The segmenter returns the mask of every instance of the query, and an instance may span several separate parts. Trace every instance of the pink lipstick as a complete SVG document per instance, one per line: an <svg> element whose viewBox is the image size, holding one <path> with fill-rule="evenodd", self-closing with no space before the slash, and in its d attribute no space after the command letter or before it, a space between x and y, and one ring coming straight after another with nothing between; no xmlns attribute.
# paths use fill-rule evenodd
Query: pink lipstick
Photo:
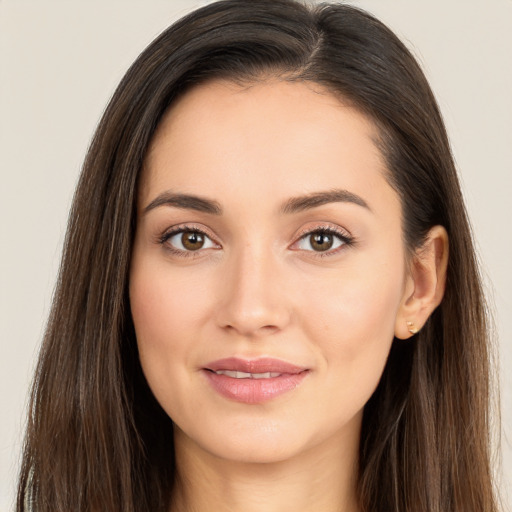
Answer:
<svg viewBox="0 0 512 512"><path fill-rule="evenodd" d="M204 373L212 387L221 395L232 400L249 404L263 403L294 389L299 385L308 373L308 369L279 360L270 358L247 360L236 358L226 358L209 363L204 369Z"/></svg>

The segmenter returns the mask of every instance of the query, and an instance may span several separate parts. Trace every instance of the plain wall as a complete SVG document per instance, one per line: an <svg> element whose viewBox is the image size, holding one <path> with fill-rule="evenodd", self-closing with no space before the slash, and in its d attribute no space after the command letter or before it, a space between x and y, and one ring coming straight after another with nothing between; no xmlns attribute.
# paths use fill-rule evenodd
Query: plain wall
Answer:
<svg viewBox="0 0 512 512"><path fill-rule="evenodd" d="M1 238L0 409L0 512L12 511L28 388L50 305L70 203L84 154L99 118L122 75L145 46L172 21L205 2L186 0L104 0L100 1L0 0L0 106ZM512 280L511 261L512 249L511 208L512 176L512 0L432 0L423 3L404 0L357 0L350 2L370 10L397 32L422 63L445 117L473 225L490 298L495 310L501 371L503 486L512 496L512 373Z"/></svg>

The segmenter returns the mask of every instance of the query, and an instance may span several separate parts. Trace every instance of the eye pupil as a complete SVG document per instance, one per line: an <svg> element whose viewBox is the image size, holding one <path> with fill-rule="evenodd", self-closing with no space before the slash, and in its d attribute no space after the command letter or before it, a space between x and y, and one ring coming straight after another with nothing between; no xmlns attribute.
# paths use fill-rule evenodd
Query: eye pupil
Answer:
<svg viewBox="0 0 512 512"><path fill-rule="evenodd" d="M188 231L183 233L181 239L182 245L187 249L192 251L200 249L204 244L205 240L203 235L201 233L197 232Z"/></svg>
<svg viewBox="0 0 512 512"><path fill-rule="evenodd" d="M314 250L319 251L324 251L328 250L332 247L333 243L333 236L327 233L316 233L311 236L311 245Z"/></svg>

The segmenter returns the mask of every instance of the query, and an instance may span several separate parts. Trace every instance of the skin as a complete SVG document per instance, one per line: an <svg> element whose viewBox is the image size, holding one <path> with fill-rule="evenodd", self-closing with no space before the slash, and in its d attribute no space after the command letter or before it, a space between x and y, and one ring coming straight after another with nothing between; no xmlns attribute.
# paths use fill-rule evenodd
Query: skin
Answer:
<svg viewBox="0 0 512 512"><path fill-rule="evenodd" d="M419 329L442 298L447 254L447 235L441 227L434 227L421 254L406 255L402 239L400 199L387 180L385 164L376 146L377 130L366 117L314 84L284 82L275 79L244 87L217 80L194 88L173 105L160 124L149 149L139 187L137 228L130 277L130 299L142 367L155 397L175 423L174 436L179 477L173 497L176 510L259 511L358 511L355 489L358 447L363 407L379 382L394 336L409 338L408 320ZM309 369L300 386L265 403L247 404L227 399L212 388L202 370L210 361L233 356L249 359L272 357ZM335 201L290 213L281 208L291 198L335 189L347 191L358 200ZM220 215L164 203L166 193L189 194L214 201L223 210ZM180 234L163 240L172 227L206 232L204 247L185 253ZM335 235L333 249L322 251L312 244L311 231L333 227L352 242L347 244Z"/></svg>

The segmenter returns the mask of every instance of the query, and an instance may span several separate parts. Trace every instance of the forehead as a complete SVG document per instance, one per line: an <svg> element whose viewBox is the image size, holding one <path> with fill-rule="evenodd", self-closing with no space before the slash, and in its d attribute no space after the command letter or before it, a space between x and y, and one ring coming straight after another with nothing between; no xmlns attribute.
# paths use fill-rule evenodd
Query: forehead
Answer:
<svg viewBox="0 0 512 512"><path fill-rule="evenodd" d="M313 83L272 80L243 86L224 81L213 81L197 86L182 96L165 114L149 147L140 184L139 199L145 203L157 192L170 187L186 192L217 195L219 187L225 192L237 187L240 194L250 191L272 197L282 191L283 197L323 189L342 187L359 193L376 185L385 186L387 172L382 155L377 147L378 129L367 117L320 86Z"/></svg>

